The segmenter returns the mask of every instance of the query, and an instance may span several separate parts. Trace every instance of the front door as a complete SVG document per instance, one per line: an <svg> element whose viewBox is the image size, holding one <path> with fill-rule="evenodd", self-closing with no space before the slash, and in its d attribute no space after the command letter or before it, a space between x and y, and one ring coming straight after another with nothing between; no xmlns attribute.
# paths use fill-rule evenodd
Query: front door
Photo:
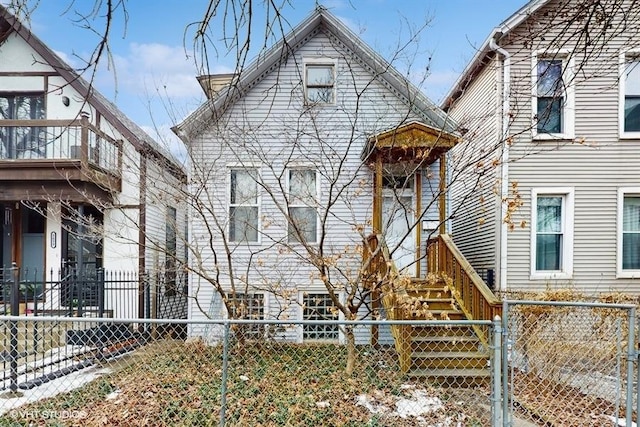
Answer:
<svg viewBox="0 0 640 427"><path fill-rule="evenodd" d="M415 259L415 254L416 250L415 243L415 216L413 188L385 188L383 192L382 217L383 233L392 258L399 271L407 275L412 276L416 276Z"/></svg>
<svg viewBox="0 0 640 427"><path fill-rule="evenodd" d="M46 220L44 215L39 211L14 202L1 205L2 213L2 244L1 251L2 267L8 268L15 262L21 270L21 274L24 280L38 282L44 280L45 264L45 232Z"/></svg>

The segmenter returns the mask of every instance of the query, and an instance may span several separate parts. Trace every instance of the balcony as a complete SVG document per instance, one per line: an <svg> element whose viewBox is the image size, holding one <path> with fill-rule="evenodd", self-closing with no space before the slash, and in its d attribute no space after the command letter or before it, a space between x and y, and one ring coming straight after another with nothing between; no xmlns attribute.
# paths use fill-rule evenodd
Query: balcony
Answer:
<svg viewBox="0 0 640 427"><path fill-rule="evenodd" d="M0 120L0 178L3 188L0 194L0 200L20 200L26 192L36 197L43 196L43 193L59 195L71 200L78 199L80 193L87 192L104 197L111 193L121 191L122 141L116 141L83 118L79 120Z"/></svg>

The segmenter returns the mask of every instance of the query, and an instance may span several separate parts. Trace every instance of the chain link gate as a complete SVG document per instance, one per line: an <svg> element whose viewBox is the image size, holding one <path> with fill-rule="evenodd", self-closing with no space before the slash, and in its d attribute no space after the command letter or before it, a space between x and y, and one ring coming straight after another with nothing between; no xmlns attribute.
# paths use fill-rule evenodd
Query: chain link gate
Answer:
<svg viewBox="0 0 640 427"><path fill-rule="evenodd" d="M596 303L542 301L514 301L505 300L503 304L502 383L503 391L502 426L519 425L514 420L525 420L536 425L590 426L635 426L638 412L638 387L635 376L638 371L638 353L636 345L636 309L635 305Z"/></svg>

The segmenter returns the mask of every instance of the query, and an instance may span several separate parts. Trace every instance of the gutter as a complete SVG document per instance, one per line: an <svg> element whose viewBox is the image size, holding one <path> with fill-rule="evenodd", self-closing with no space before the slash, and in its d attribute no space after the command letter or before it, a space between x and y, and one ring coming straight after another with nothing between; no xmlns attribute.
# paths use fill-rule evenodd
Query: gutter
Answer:
<svg viewBox="0 0 640 427"><path fill-rule="evenodd" d="M510 54L496 43L496 40L503 35L497 31L489 41L489 49L490 49L503 57L502 66L503 73L501 90L502 88L502 119L499 133L502 138L501 171L501 189L500 194L501 198L500 221L500 239L499 254L500 266L498 289L503 291L507 289L507 239L508 227L504 220L507 213L507 205L504 201L508 196L508 180L509 144L507 144L509 125L510 95L510 78L511 58Z"/></svg>

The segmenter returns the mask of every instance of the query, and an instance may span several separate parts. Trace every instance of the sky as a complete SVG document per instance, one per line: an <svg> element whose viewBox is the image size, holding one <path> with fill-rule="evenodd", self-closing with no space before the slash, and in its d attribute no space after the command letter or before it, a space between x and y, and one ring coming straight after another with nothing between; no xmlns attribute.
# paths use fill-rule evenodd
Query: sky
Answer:
<svg viewBox="0 0 640 427"><path fill-rule="evenodd" d="M169 128L179 122L204 101L204 96L195 77L199 74L194 62L193 37L197 22L201 21L207 9L208 0L127 0L126 15L120 9L114 18L109 40L110 56L104 56L94 80L95 87L152 136L179 156L181 151ZM410 28L416 28L428 23L408 58L399 60L398 67L405 67L414 82L436 103L444 97L466 65L494 28L525 4L524 0L289 0L281 10L284 18L292 28L311 13L317 2L326 7L373 48L386 58L390 57L398 43L406 42ZM38 37L72 66L79 67L84 59L90 57L98 42L98 36L88 29L77 13L89 15L95 2L89 0L27 0L35 7L27 23ZM208 49L208 73L232 72L235 67L235 55L225 55L221 30L210 34ZM87 21L96 29L102 30L105 24L99 12L94 20ZM258 15L263 8L261 0L256 0ZM253 49L251 57L259 52ZM11 0L0 0L5 4Z"/></svg>

